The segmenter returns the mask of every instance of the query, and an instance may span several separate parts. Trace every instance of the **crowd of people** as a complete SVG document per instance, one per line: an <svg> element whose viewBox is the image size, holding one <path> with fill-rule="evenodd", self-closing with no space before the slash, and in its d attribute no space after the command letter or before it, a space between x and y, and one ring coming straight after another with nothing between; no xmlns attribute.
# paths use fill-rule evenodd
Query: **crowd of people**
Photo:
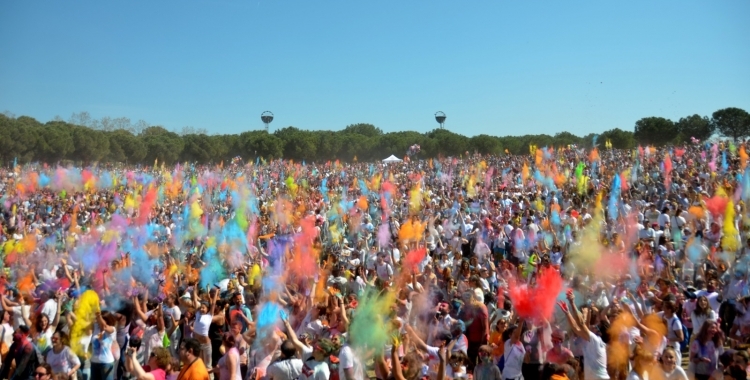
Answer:
<svg viewBox="0 0 750 380"><path fill-rule="evenodd" d="M430 159L411 157L400 163L303 163L281 160L199 166L191 165L132 167L94 165L83 168L25 164L0 170L0 246L4 271L0 280L0 379L279 380L440 379L548 380L652 379L745 380L750 369L750 294L748 271L750 178L745 143L692 141L689 145L628 150L532 147L530 155L481 156L476 154Z"/></svg>

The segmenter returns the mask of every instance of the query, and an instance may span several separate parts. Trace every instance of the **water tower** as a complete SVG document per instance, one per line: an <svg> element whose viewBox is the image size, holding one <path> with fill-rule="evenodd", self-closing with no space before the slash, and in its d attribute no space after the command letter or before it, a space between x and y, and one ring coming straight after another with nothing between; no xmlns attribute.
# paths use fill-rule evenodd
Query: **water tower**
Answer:
<svg viewBox="0 0 750 380"><path fill-rule="evenodd" d="M273 113L269 111L264 111L261 115L261 119L262 121L265 125L265 131L269 133L269 124L273 121L274 117Z"/></svg>
<svg viewBox="0 0 750 380"><path fill-rule="evenodd" d="M444 127L444 123L446 119L446 115L441 111L438 111L435 115L435 120L439 123L440 127L440 129L443 129Z"/></svg>

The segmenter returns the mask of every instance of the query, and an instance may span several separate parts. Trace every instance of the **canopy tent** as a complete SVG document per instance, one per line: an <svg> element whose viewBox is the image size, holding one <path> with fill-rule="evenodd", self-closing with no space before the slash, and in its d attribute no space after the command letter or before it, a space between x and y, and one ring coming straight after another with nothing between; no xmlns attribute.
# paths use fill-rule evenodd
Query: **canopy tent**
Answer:
<svg viewBox="0 0 750 380"><path fill-rule="evenodd" d="M391 155L391 156L381 161L385 163L397 162L401 162L402 160L393 155Z"/></svg>

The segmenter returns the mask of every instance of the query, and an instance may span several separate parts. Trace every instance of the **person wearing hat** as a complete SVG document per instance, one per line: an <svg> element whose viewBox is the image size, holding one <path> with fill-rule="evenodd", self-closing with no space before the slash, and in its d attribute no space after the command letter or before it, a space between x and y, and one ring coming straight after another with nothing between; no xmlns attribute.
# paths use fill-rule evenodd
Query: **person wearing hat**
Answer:
<svg viewBox="0 0 750 380"><path fill-rule="evenodd" d="M329 339L321 338L314 342L312 346L312 355L304 361L299 380L328 380L330 376L330 370L326 360L333 351L334 345Z"/></svg>

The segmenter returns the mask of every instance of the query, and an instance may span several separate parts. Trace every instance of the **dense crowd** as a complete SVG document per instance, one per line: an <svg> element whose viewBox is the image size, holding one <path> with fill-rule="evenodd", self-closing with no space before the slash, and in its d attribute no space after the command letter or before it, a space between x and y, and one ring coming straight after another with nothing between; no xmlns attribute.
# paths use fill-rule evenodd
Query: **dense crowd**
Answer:
<svg viewBox="0 0 750 380"><path fill-rule="evenodd" d="M532 147L530 156L471 156L422 160L413 155L398 163L303 163L281 160L201 166L189 165L117 168L101 166L82 168L28 164L0 170L0 246L4 270L0 284L0 379L287 380L423 379L586 380L609 379L747 379L750 336L747 202L750 198L750 177L745 144L693 142L685 146L628 150Z"/></svg>

